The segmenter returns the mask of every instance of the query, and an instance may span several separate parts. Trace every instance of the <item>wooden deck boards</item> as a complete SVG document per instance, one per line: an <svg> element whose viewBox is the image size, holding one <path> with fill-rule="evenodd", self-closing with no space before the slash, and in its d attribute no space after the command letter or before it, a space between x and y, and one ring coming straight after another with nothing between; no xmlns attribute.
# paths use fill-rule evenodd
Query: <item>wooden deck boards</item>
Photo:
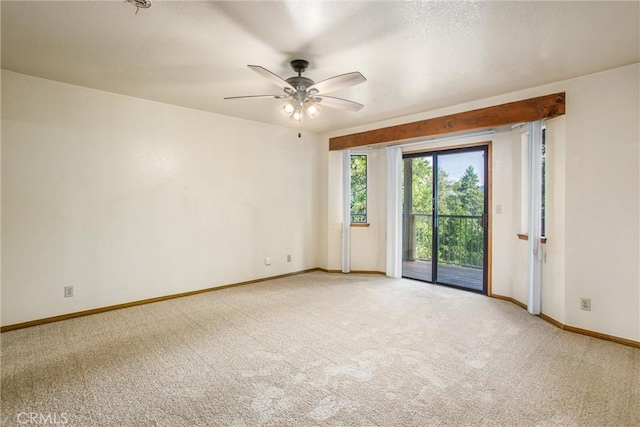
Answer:
<svg viewBox="0 0 640 427"><path fill-rule="evenodd" d="M438 278L437 283L446 284L482 291L483 289L483 270L478 268L473 268L442 264L438 264ZM432 267L431 262L419 261L403 261L403 265L402 276L405 277L424 281L431 282L432 278Z"/></svg>

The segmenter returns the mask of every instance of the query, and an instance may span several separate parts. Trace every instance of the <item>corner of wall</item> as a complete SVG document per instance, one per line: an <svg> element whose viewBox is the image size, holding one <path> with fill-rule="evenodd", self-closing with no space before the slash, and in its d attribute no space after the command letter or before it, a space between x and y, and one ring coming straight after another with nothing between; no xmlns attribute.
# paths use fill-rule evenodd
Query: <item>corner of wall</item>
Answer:
<svg viewBox="0 0 640 427"><path fill-rule="evenodd" d="M318 154L320 184L319 186L318 211L320 213L319 236L318 243L319 243L318 266L325 269L329 269L328 260L328 211L329 175L329 138L321 134L318 138L317 150Z"/></svg>

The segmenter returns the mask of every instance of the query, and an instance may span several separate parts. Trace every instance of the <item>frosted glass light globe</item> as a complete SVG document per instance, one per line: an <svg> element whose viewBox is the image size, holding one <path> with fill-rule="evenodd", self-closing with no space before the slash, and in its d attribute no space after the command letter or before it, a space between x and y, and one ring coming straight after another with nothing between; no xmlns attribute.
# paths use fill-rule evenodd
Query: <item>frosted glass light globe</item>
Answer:
<svg viewBox="0 0 640 427"><path fill-rule="evenodd" d="M317 117L320 113L320 108L317 104L313 103L309 103L306 107L306 113L309 118L313 118Z"/></svg>
<svg viewBox="0 0 640 427"><path fill-rule="evenodd" d="M291 117L295 110L295 106L289 101L285 101L280 107L280 113L286 117Z"/></svg>
<svg viewBox="0 0 640 427"><path fill-rule="evenodd" d="M301 122L303 118L303 114L302 109L298 107L299 108L296 108L291 117L292 119L296 121Z"/></svg>

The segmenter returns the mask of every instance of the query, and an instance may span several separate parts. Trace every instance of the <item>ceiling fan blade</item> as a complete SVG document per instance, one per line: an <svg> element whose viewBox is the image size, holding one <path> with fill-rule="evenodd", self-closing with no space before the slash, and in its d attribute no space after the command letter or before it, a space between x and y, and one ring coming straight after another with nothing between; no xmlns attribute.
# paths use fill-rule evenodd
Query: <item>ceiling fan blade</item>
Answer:
<svg viewBox="0 0 640 427"><path fill-rule="evenodd" d="M248 67L282 89L292 89L290 90L295 91L294 87L286 81L272 72L268 70L263 67L255 65L248 65Z"/></svg>
<svg viewBox="0 0 640 427"><path fill-rule="evenodd" d="M286 98L289 96L285 94L282 95L256 95L242 96L226 97L223 99L234 99L253 98L268 98L281 99Z"/></svg>
<svg viewBox="0 0 640 427"><path fill-rule="evenodd" d="M360 72L352 72L340 75L318 82L308 88L307 87L307 92L313 94L322 94L338 90L356 85L366 81L366 79Z"/></svg>
<svg viewBox="0 0 640 427"><path fill-rule="evenodd" d="M319 97L314 97L314 101L318 102L322 106L333 108L357 112L364 107L364 105L345 99L328 96L317 96Z"/></svg>

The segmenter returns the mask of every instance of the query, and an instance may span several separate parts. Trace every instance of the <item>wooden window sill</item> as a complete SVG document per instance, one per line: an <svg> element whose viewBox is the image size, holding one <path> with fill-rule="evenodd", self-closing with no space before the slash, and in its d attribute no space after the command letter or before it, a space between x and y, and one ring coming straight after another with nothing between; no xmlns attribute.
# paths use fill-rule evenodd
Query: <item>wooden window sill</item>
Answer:
<svg viewBox="0 0 640 427"><path fill-rule="evenodd" d="M350 226L353 227L368 227L371 225L368 223L351 223Z"/></svg>
<svg viewBox="0 0 640 427"><path fill-rule="evenodd" d="M528 235L524 234L517 234L518 238L521 240L529 241L528 240ZM541 243L546 244L547 240L547 238L545 237L541 237L540 240Z"/></svg>

